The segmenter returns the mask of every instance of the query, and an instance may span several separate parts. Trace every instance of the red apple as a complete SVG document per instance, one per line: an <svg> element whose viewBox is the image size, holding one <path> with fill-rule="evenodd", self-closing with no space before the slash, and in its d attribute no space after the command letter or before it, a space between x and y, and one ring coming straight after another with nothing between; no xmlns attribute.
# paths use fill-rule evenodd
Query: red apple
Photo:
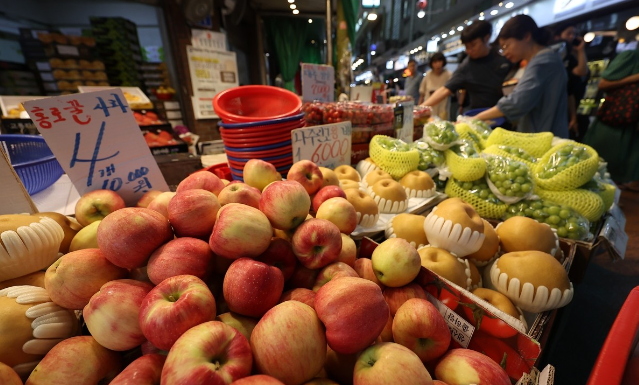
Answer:
<svg viewBox="0 0 639 385"><path fill-rule="evenodd" d="M117 266L131 269L144 266L153 251L173 238L173 232L169 223L164 216L153 210L141 208L122 208L103 219L98 228L97 237L99 247L106 259Z"/></svg>
<svg viewBox="0 0 639 385"><path fill-rule="evenodd" d="M269 246L266 251L259 256L255 258L256 260L278 268L282 271L285 281L289 280L294 273L297 261L290 242L280 238L272 238Z"/></svg>
<svg viewBox="0 0 639 385"><path fill-rule="evenodd" d="M303 186L309 195L315 194L321 187L323 183L323 176L318 166L310 160L301 160L292 165L287 175L287 180L297 181Z"/></svg>
<svg viewBox="0 0 639 385"><path fill-rule="evenodd" d="M104 219L107 215L125 207L126 206L124 200L114 191L100 189L102 190L93 190L83 195L76 204L75 209L75 218L82 226L86 226L93 222Z"/></svg>
<svg viewBox="0 0 639 385"><path fill-rule="evenodd" d="M207 242L194 238L185 237L175 239L168 242L152 253L147 266L147 273L150 280L156 285L168 278L179 275L192 275L204 280L207 278L210 272L213 254Z"/></svg>
<svg viewBox="0 0 639 385"><path fill-rule="evenodd" d="M387 322L384 328L376 340L376 343L387 342L395 342L393 338L392 329L393 317L392 317L389 312L389 317Z"/></svg>
<svg viewBox="0 0 639 385"><path fill-rule="evenodd" d="M210 172L204 171L199 171L201 172L196 172L190 175L181 181L177 187L176 192L179 193L182 191L193 189L201 189L206 190L211 192L217 196L225 186L223 182L217 176Z"/></svg>
<svg viewBox="0 0 639 385"><path fill-rule="evenodd" d="M206 285L202 280L194 276L186 275L179 275L164 280L149 292L142 302L139 314L139 324L142 331L147 340L160 349L165 350L171 349L177 339L192 327L214 319L216 312L216 304L215 299Z"/></svg>
<svg viewBox="0 0 639 385"><path fill-rule="evenodd" d="M291 278L287 283L287 287L291 289L299 288L312 289L315 283L316 279L319 274L319 269L309 269L300 264L297 264L294 272Z"/></svg>
<svg viewBox="0 0 639 385"><path fill-rule="evenodd" d="M147 208L158 212L164 216L168 221L168 206L172 198L177 194L174 192L164 192L156 197L148 206Z"/></svg>
<svg viewBox="0 0 639 385"><path fill-rule="evenodd" d="M269 246L273 232L271 225L267 217L260 211L252 207L235 203L230 203L221 208L218 213L218 218L213 229L209 242L209 244L214 253L218 256L230 259L247 258L254 258L265 252Z"/></svg>
<svg viewBox="0 0 639 385"><path fill-rule="evenodd" d="M432 361L440 357L448 350L451 340L451 336L450 331L443 317L435 307L427 299L413 298L405 302L398 310L394 318L392 327L393 337L395 342L407 347L417 354L420 359L424 362Z"/></svg>
<svg viewBox="0 0 639 385"><path fill-rule="evenodd" d="M190 189L178 193L170 202L168 208L169 221L173 227L178 237L189 237L207 239L211 234L217 217L217 213L220 208L220 204L215 194L209 191L198 189Z"/></svg>
<svg viewBox="0 0 639 385"><path fill-rule="evenodd" d="M244 183L235 183L227 186L221 191L218 197L220 205L224 206L229 203L238 203L247 205L259 209L259 203L261 196L261 190Z"/></svg>
<svg viewBox="0 0 639 385"><path fill-rule="evenodd" d="M435 369L435 376L440 380L452 385L461 384L473 384L510 385L511 383L508 375L503 368L489 357L481 353L468 349L452 349L442 357Z"/></svg>
<svg viewBox="0 0 639 385"><path fill-rule="evenodd" d="M316 294L314 291L308 289L302 288L297 288L284 292L280 298L279 303L292 300L301 302L313 308L314 308L314 302Z"/></svg>
<svg viewBox="0 0 639 385"><path fill-rule="evenodd" d="M358 274L361 278L366 279L370 281L375 283L380 289L384 289L385 287L379 280L375 274L372 267L372 263L370 259L366 258L360 258L355 261L354 265L354 269Z"/></svg>
<svg viewBox="0 0 639 385"><path fill-rule="evenodd" d="M25 385L56 385L109 383L120 371L120 355L102 346L91 336L79 336L63 340L53 347L34 369L27 380Z"/></svg>
<svg viewBox="0 0 639 385"><path fill-rule="evenodd" d="M355 229L358 222L357 213L354 206L347 200L341 197L335 197L327 200L321 205L317 211L316 217L320 219L324 219L328 220L336 225L342 233L351 234Z"/></svg>
<svg viewBox="0 0 639 385"><path fill-rule="evenodd" d="M99 249L83 249L66 254L51 265L47 270L44 277L44 285L52 301L61 306L68 309L79 310L86 306L93 295L98 292L103 285L110 281L125 278L128 274L127 270L114 265L105 258Z"/></svg>
<svg viewBox="0 0 639 385"><path fill-rule="evenodd" d="M142 354L142 355L155 354L159 354L166 355L168 352L162 350L156 347L151 343L147 340L141 344L140 347Z"/></svg>
<svg viewBox="0 0 639 385"><path fill-rule="evenodd" d="M282 180L282 176L271 163L258 159L250 159L245 165L243 171L243 175L245 183L262 191L271 183Z"/></svg>
<svg viewBox="0 0 639 385"><path fill-rule="evenodd" d="M138 322L138 317L140 313L140 306L145 297L154 287L150 284L134 280L124 279L109 282L103 285L97 293L92 296L88 304L84 307L83 314L87 327L92 336L103 346L111 350L122 351L132 349L144 342L144 336Z"/></svg>
<svg viewBox="0 0 639 385"><path fill-rule="evenodd" d="M336 382L330 379L326 378L317 377L310 380L301 385L341 385Z"/></svg>
<svg viewBox="0 0 639 385"><path fill-rule="evenodd" d="M274 228L282 230L290 230L295 228L301 224L306 218L309 213L311 203L310 196L301 184L295 181L279 181L271 184L264 189L261 196L259 209L267 216Z"/></svg>
<svg viewBox="0 0 639 385"><path fill-rule="evenodd" d="M388 303L391 312L391 316L394 317L399 307L403 305L407 300L414 298L427 299L426 294L422 287L415 283L412 283L405 286L397 288L387 288L383 290L383 294L387 303Z"/></svg>
<svg viewBox="0 0 639 385"><path fill-rule="evenodd" d="M161 376L163 384L229 384L244 377L250 375L253 362L251 348L246 338L234 328L218 321L209 321L193 327L184 333L175 343L169 352Z"/></svg>
<svg viewBox="0 0 639 385"><path fill-rule="evenodd" d="M254 375L252 376L246 377L234 382L233 381L233 385L285 385L285 384L273 377L265 375Z"/></svg>
<svg viewBox="0 0 639 385"><path fill-rule="evenodd" d="M337 381L343 385L348 385L353 383L353 375L355 364L357 360L358 354L345 354L337 353L328 346L327 349L326 361L324 367L329 377Z"/></svg>
<svg viewBox="0 0 639 385"><path fill-rule="evenodd" d="M342 248L336 262L342 262L354 268L357 257L357 248L355 243L353 239L349 236L343 233L341 234L342 242Z"/></svg>
<svg viewBox="0 0 639 385"><path fill-rule="evenodd" d="M326 341L324 327L313 309L309 306L297 301L286 301L270 309L261 319L253 331L250 341L257 369L261 373L269 375L287 384L299 384L311 379L322 369L326 355Z"/></svg>
<svg viewBox="0 0 639 385"><path fill-rule="evenodd" d="M313 290L315 293L323 286L332 280L344 277L359 277L356 271L346 264L341 262L334 262L321 269L314 285Z"/></svg>
<svg viewBox="0 0 639 385"><path fill-rule="evenodd" d="M18 374L10 367L4 363L0 362L0 384L7 385L24 385Z"/></svg>
<svg viewBox="0 0 639 385"><path fill-rule="evenodd" d="M230 310L236 313L247 316L256 317L260 317L270 309L277 304L283 290L284 284L284 278L282 272L276 267L271 266L264 263L246 258L240 258L232 263L225 275L223 286L224 298L228 305Z"/></svg>
<svg viewBox="0 0 639 385"><path fill-rule="evenodd" d="M227 312L217 316L216 320L224 323L236 329L245 336L248 341L250 341L250 337L254 328L257 324L258 320L253 318L240 315L236 313L231 312Z"/></svg>
<svg viewBox="0 0 639 385"><path fill-rule="evenodd" d="M160 378L163 366L166 359L166 355L156 354L147 354L135 360L124 369L109 385L156 385L160 383Z"/></svg>
<svg viewBox="0 0 639 385"><path fill-rule="evenodd" d="M320 219L309 219L301 224L294 233L292 240L293 251L300 262L306 267L312 269L316 269L321 268L335 261L339 256L342 246L342 240L340 231L334 224L326 220Z"/></svg>
<svg viewBox="0 0 639 385"><path fill-rule="evenodd" d="M312 200L312 206L314 211L317 212L322 203L331 198L337 197L346 198L346 195L342 189L337 185L330 185L321 188L315 195Z"/></svg>
<svg viewBox="0 0 639 385"><path fill-rule="evenodd" d="M136 207L145 208L147 208L150 203L158 196L163 193L161 192L163 191L155 190L149 190L139 199L136 205Z"/></svg>
<svg viewBox="0 0 639 385"><path fill-rule="evenodd" d="M410 384L415 385L432 385L432 379L428 371L424 366L419 358L412 351L405 347L395 343L387 342L373 345L366 349L359 357L355 366L353 382L354 385Z"/></svg>
<svg viewBox="0 0 639 385"><path fill-rule="evenodd" d="M379 287L375 284L362 278L344 277L332 281L323 286L317 293L315 301L315 308L319 317L326 327L326 336L328 343L332 349L340 353L347 354L354 353L367 347L379 336L387 322L389 315L389 309Z"/></svg>

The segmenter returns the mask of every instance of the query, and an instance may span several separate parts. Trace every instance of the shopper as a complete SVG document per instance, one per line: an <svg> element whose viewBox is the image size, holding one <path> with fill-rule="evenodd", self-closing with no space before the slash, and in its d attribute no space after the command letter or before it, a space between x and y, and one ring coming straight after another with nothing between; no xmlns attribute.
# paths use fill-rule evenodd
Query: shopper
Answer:
<svg viewBox="0 0 639 385"><path fill-rule="evenodd" d="M422 81L419 89L420 95L419 100L419 104L422 104L426 96L430 96L438 89L444 86L448 82L451 77L451 72L445 69L447 62L445 57L442 53L437 52L430 58L429 65L431 69L427 72ZM436 106L432 107L432 116L437 116L444 120L448 120L449 98L446 98Z"/></svg>
<svg viewBox="0 0 639 385"><path fill-rule="evenodd" d="M492 25L485 21L476 21L462 32L461 40L465 47L468 57L464 59L446 84L438 89L421 104L433 107L436 106L461 89L465 89L470 100L469 109L485 108L492 107L502 96L502 84L510 70L511 65L507 60L490 48L490 39L492 32Z"/></svg>
<svg viewBox="0 0 639 385"><path fill-rule="evenodd" d="M639 191L639 131L639 121L632 118L624 124L620 125L604 124L605 117L598 117L605 111L600 111L597 117L586 133L584 142L596 149L599 154L608 164L608 169L613 180L625 188L635 191ZM613 60L602 74L599 89L603 91L619 93L624 92L629 94L634 91L635 96L639 91L639 51L635 49L623 52ZM636 98L632 98L635 103L622 102L619 106L624 116L627 112L630 116L637 113ZM606 103L615 103L610 99L599 109L604 110Z"/></svg>
<svg viewBox="0 0 639 385"><path fill-rule="evenodd" d="M404 91L406 96L412 96L416 103L419 99L420 84L423 77L417 73L417 65L416 60L412 59L408 61L407 70L409 72L409 76L405 78Z"/></svg>
<svg viewBox="0 0 639 385"><path fill-rule="evenodd" d="M504 116L509 120L517 123L517 131L524 132L533 132L550 131L556 136L568 139L567 75L559 54L553 51L546 46L549 37L546 31L539 28L533 19L526 15L517 15L506 22L501 30L498 38L504 56L513 63L518 63L526 59L527 65L524 73L511 94L500 99L496 106L477 115L478 119L489 120Z"/></svg>

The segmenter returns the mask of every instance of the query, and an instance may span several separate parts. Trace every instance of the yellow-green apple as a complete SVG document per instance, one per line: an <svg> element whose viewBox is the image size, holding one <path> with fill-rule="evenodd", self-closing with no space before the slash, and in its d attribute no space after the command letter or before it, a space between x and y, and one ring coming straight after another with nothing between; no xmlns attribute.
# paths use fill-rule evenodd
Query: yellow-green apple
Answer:
<svg viewBox="0 0 639 385"><path fill-rule="evenodd" d="M38 364L28 378L25 385L56 385L109 383L120 371L121 366L119 354L102 346L91 336L77 336L62 341L55 345Z"/></svg>
<svg viewBox="0 0 639 385"><path fill-rule="evenodd" d="M355 385L409 384L414 385L432 385L432 380L431 376L417 355L407 348L399 344L390 342L386 342L373 345L366 349L359 357L355 365L353 383Z"/></svg>
<svg viewBox="0 0 639 385"><path fill-rule="evenodd" d="M222 207L218 212L218 217L209 240L209 245L214 253L220 257L231 259L236 259L244 257L249 258L254 258L266 251L270 244L273 232L271 225L267 217L259 210L252 207L236 203L230 203Z"/></svg>
<svg viewBox="0 0 639 385"><path fill-rule="evenodd" d="M247 205L259 209L259 203L261 196L261 190L244 183L234 183L225 187L218 196L220 205L223 206L229 203L238 203Z"/></svg>
<svg viewBox="0 0 639 385"><path fill-rule="evenodd" d="M312 307L297 301L286 301L270 309L260 320L253 331L250 341L257 369L261 373L269 375L287 384L300 384L313 378L323 368L326 355L326 346L325 329Z"/></svg>
<svg viewBox="0 0 639 385"><path fill-rule="evenodd" d="M319 167L323 177L323 180L322 187L331 186L339 186L339 180L337 176L334 171L328 168L323 167Z"/></svg>
<svg viewBox="0 0 639 385"><path fill-rule="evenodd" d="M69 252L73 252L79 250L91 248L98 248L97 239L97 230L101 220L93 222L92 223L78 231L71 241L69 248Z"/></svg>
<svg viewBox="0 0 639 385"><path fill-rule="evenodd" d="M284 278L281 270L276 267L261 262L246 258L241 258L234 261L229 268L225 275L223 285L223 290L224 298L231 311L243 315L253 317L260 317L271 308L276 305L283 291L284 283Z"/></svg>
<svg viewBox="0 0 639 385"><path fill-rule="evenodd" d="M200 279L191 275L179 275L164 280L149 292L141 303L138 320L142 332L148 341L158 348L164 350L169 350L180 336L192 327L215 319L216 311L216 304L215 299L205 283Z"/></svg>
<svg viewBox="0 0 639 385"><path fill-rule="evenodd" d="M69 252L70 246L72 240L83 227L76 219L67 216L56 212L40 212L33 215L40 217L47 217L52 219L58 223L62 227L64 234L64 238L60 244L59 251L60 253L65 254Z"/></svg>
<svg viewBox="0 0 639 385"><path fill-rule="evenodd" d="M340 231L338 227L330 221L323 219L310 219L303 222L296 230L292 239L292 245L294 253L302 265L308 268L313 269L321 268L335 261L339 256L342 246L342 240Z"/></svg>
<svg viewBox="0 0 639 385"><path fill-rule="evenodd" d="M316 292L323 286L332 280L333 280L345 277L354 277L359 278L357 272L352 268L346 264L341 262L334 262L324 267L320 271L313 287L313 291Z"/></svg>
<svg viewBox="0 0 639 385"><path fill-rule="evenodd" d="M427 299L426 294L422 287L415 283L409 283L411 284L397 288L390 287L383 290L383 294L387 303L388 303L391 312L391 316L394 317L399 307L403 305L407 300L414 298Z"/></svg>
<svg viewBox="0 0 639 385"><path fill-rule="evenodd" d="M164 192L156 197L147 207L147 208L158 212L164 216L168 221L168 206L172 198L177 194L174 192Z"/></svg>
<svg viewBox="0 0 639 385"><path fill-rule="evenodd" d="M131 269L144 266L153 251L173 238L173 232L167 219L158 212L143 208L122 208L103 219L98 228L97 237L99 248L107 259L116 266Z"/></svg>
<svg viewBox="0 0 639 385"><path fill-rule="evenodd" d="M250 317L243 316L239 314L231 312L227 312L217 316L216 320L224 323L238 330L249 341L253 330L257 324L258 320Z"/></svg>
<svg viewBox="0 0 639 385"><path fill-rule="evenodd" d="M209 191L201 189L189 189L178 193L170 202L168 208L169 221L174 229L175 233L178 237L189 237L207 239L211 234L217 217L217 213L221 206L215 194Z"/></svg>
<svg viewBox="0 0 639 385"><path fill-rule="evenodd" d="M352 354L342 354L336 352L328 346L324 368L330 378L335 380L343 385L349 385L353 383L353 374L356 361L359 354L358 353Z"/></svg>
<svg viewBox="0 0 639 385"><path fill-rule="evenodd" d="M255 258L256 260L278 268L282 271L285 281L289 280L293 274L297 263L297 259L293 252L291 244L289 241L279 238L272 238L269 246L266 251L259 256Z"/></svg>
<svg viewBox="0 0 639 385"><path fill-rule="evenodd" d="M394 342L392 331L392 329L393 317L392 317L389 312L389 317L387 322L384 328L376 340L376 343L387 342Z"/></svg>
<svg viewBox="0 0 639 385"><path fill-rule="evenodd" d="M282 180L282 176L276 169L274 165L265 161L258 159L250 159L245 165L243 171L243 175L245 183L262 191L267 186L273 182L280 181Z"/></svg>
<svg viewBox="0 0 639 385"><path fill-rule="evenodd" d="M315 194L321 187L323 183L323 176L318 166L310 160L300 160L292 165L287 175L287 180L296 181L303 185L309 195Z"/></svg>
<svg viewBox="0 0 639 385"><path fill-rule="evenodd" d="M88 304L84 307L83 316L90 333L101 345L111 350L122 351L132 349L144 342L145 339L138 321L141 305L145 296L154 288L151 284L134 280L125 279L110 281L103 285L97 293L92 296Z"/></svg>
<svg viewBox="0 0 639 385"><path fill-rule="evenodd" d="M349 236L343 233L341 234L342 242L342 248L336 262L342 262L352 267L354 267L357 256L357 248L355 243L353 239Z"/></svg>
<svg viewBox="0 0 639 385"><path fill-rule="evenodd" d="M349 234L355 230L358 222L357 213L353 205L347 200L341 197L334 197L336 198L331 198L322 203L317 212L316 218L328 220L336 225L342 233Z"/></svg>
<svg viewBox="0 0 639 385"><path fill-rule="evenodd" d="M10 367L4 363L0 362L0 384L7 385L23 385L22 381L18 374Z"/></svg>
<svg viewBox="0 0 639 385"><path fill-rule="evenodd" d="M125 269L115 266L105 258L98 248L78 250L67 254L60 258L47 269L44 279L44 285L52 301L61 306L68 309L80 310L86 306L93 295L98 292L103 285L110 281L125 278L129 272Z"/></svg>
<svg viewBox="0 0 639 385"><path fill-rule="evenodd" d="M77 202L75 208L75 218L82 226L86 226L92 222L103 219L109 214L125 207L126 206L124 201L120 195L113 191L100 189L101 190L94 190L84 194Z"/></svg>
<svg viewBox="0 0 639 385"><path fill-rule="evenodd" d="M280 298L279 303L292 300L301 302L313 308L314 308L314 302L316 294L314 291L308 289L302 288L296 288L291 290L284 292Z"/></svg>
<svg viewBox="0 0 639 385"><path fill-rule="evenodd" d="M423 247L418 251L421 262L421 266L464 288L467 288L467 282L466 267L464 263L447 251L436 247Z"/></svg>
<svg viewBox="0 0 639 385"><path fill-rule="evenodd" d="M379 280L373 271L372 262L369 258L360 258L355 261L354 265L354 269L358 274L360 278L366 279L376 284L382 291L385 287Z"/></svg>
<svg viewBox="0 0 639 385"><path fill-rule="evenodd" d="M394 318L392 327L393 337L394 341L412 350L424 362L432 361L440 357L448 350L451 340L451 333L443 317L437 309L428 300L419 298L413 298L406 301L398 310Z"/></svg>
<svg viewBox="0 0 639 385"><path fill-rule="evenodd" d="M289 281L287 281L287 287L291 289L299 288L312 289L312 288L319 273L319 269L309 269L298 263L293 274L293 275Z"/></svg>
<svg viewBox="0 0 639 385"><path fill-rule="evenodd" d="M250 375L253 362L250 345L247 340L238 330L219 321L209 321L193 327L184 333L175 343L169 352L161 375L162 383L167 385L176 384L188 384L192 385L203 384L230 384L235 381Z"/></svg>
<svg viewBox="0 0 639 385"><path fill-rule="evenodd" d="M261 374L257 374L259 375L248 376L234 382L233 381L233 385L285 385L285 384L273 377Z"/></svg>
<svg viewBox="0 0 639 385"><path fill-rule="evenodd" d="M128 365L109 385L156 385L160 384L160 378L163 366L167 356L160 354L148 354L140 357Z"/></svg>
<svg viewBox="0 0 639 385"><path fill-rule="evenodd" d="M155 190L150 190L143 194L142 196L138 201L136 205L136 207L147 208L150 203L158 196L163 193L161 192L163 191Z"/></svg>
<svg viewBox="0 0 639 385"><path fill-rule="evenodd" d="M511 382L507 373L503 368L489 357L481 353L468 349L452 349L441 358L435 369L435 376L440 380L452 385L463 384L474 384L509 385Z"/></svg>
<svg viewBox="0 0 639 385"><path fill-rule="evenodd" d="M326 378L316 377L304 383L303 385L341 385L336 382L330 379Z"/></svg>
<svg viewBox="0 0 639 385"><path fill-rule="evenodd" d="M328 343L332 349L340 353L347 354L358 352L370 345L380 334L387 322L389 315L389 308L385 301L381 289L375 284L362 278L344 277L329 282L318 291L315 300L315 307L318 316L326 326L326 336Z"/></svg>
<svg viewBox="0 0 639 385"><path fill-rule="evenodd" d="M421 268L421 261L416 249L405 240L400 238L391 238L380 244L374 251L371 258L373 270L380 282L389 287L401 287L413 281L418 275Z"/></svg>
<svg viewBox="0 0 639 385"><path fill-rule="evenodd" d="M207 242L194 238L184 237L172 240L163 245L153 252L149 260L147 267L147 273L151 282L156 285L168 278L179 275L193 275L205 281L212 270L212 264L213 254Z"/></svg>
<svg viewBox="0 0 639 385"><path fill-rule="evenodd" d="M330 186L322 187L314 196L312 200L312 206L314 211L317 212L319 208L326 200L337 197L346 198L345 192L337 185L332 185Z"/></svg>
<svg viewBox="0 0 639 385"><path fill-rule="evenodd" d="M259 209L266 215L275 229L286 230L294 229L304 221L309 213L311 204L311 200L309 195L301 184L296 181L279 181L271 184L264 189L261 196Z"/></svg>
<svg viewBox="0 0 639 385"><path fill-rule="evenodd" d="M200 171L192 174L187 177L180 182L177 187L176 192L178 193L182 191L193 189L203 189L211 192L217 196L225 186L223 182L217 176L210 172L204 171Z"/></svg>

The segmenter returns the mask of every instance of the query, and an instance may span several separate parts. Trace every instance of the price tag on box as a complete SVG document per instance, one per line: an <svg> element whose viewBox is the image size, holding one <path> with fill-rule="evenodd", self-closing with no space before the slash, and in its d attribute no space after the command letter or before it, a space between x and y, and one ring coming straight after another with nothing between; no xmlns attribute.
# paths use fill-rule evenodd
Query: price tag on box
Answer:
<svg viewBox="0 0 639 385"><path fill-rule="evenodd" d="M395 108L395 122L396 138L401 140L407 143L413 143L414 125L414 120L413 105L412 101L407 103L403 103Z"/></svg>
<svg viewBox="0 0 639 385"><path fill-rule="evenodd" d="M99 189L108 189L118 192L129 206L135 205L142 195L149 190L170 191L143 137L130 108L120 89L109 89L101 91L56 97L25 102L24 106L52 151L80 194Z"/></svg>
<svg viewBox="0 0 639 385"><path fill-rule="evenodd" d="M328 65L324 65L301 63L301 70L302 94L303 101L308 102L316 101L327 102L334 102L334 93L335 81L334 68Z"/></svg>
<svg viewBox="0 0 639 385"><path fill-rule="evenodd" d="M476 328L429 293L427 293L427 298L437 309L442 315L450 330L452 339L457 342L463 347L467 349L475 329Z"/></svg>
<svg viewBox="0 0 639 385"><path fill-rule="evenodd" d="M310 160L320 166L332 169L340 165L350 165L351 159L352 127L350 121L296 129L291 131L291 135L293 155L293 161L297 162L304 159Z"/></svg>

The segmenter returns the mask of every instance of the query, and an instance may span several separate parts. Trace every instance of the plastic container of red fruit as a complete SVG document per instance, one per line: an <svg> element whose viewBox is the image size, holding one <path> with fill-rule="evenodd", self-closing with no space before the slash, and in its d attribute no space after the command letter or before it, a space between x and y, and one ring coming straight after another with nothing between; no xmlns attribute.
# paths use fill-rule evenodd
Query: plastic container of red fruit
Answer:
<svg viewBox="0 0 639 385"><path fill-rule="evenodd" d="M290 91L278 87L258 85L250 85L248 86L235 87L221 92L216 95L213 100L213 106L216 113L225 123L245 123L269 120L288 117L295 115L300 114L301 110L302 102L298 95Z"/></svg>
<svg viewBox="0 0 639 385"><path fill-rule="evenodd" d="M414 126L422 126L427 123L431 116L431 108L427 106L415 106L413 107L414 121Z"/></svg>
<svg viewBox="0 0 639 385"><path fill-rule="evenodd" d="M305 115L306 122L308 126L315 125L319 125L323 123L323 112L326 107L326 104L319 102L306 102L302 107L302 111Z"/></svg>
<svg viewBox="0 0 639 385"><path fill-rule="evenodd" d="M392 105L369 104L354 102L343 102L339 103L334 103L326 104L323 113L323 123L327 124L345 121L351 121L353 125L373 125L393 122L394 118L394 110Z"/></svg>

